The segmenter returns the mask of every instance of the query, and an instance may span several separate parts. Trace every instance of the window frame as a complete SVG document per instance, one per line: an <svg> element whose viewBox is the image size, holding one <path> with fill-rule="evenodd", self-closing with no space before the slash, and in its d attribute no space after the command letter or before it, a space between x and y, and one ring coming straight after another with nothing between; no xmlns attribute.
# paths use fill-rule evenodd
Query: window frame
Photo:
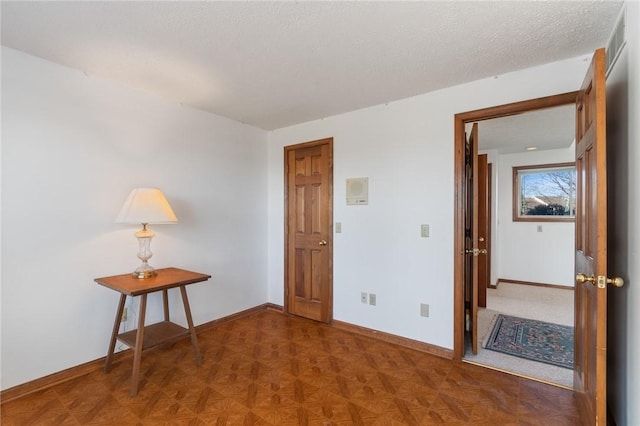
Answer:
<svg viewBox="0 0 640 426"><path fill-rule="evenodd" d="M520 198L521 190L521 177L525 174L520 172L526 171L526 175L538 170L543 174L545 169L555 169L572 168L575 173L576 167L576 162L565 162L559 163L519 166L513 166L512 195L513 222L575 222L575 215L565 215L561 216L557 215L521 215L520 210L521 202ZM577 188L573 195L573 200L575 204Z"/></svg>

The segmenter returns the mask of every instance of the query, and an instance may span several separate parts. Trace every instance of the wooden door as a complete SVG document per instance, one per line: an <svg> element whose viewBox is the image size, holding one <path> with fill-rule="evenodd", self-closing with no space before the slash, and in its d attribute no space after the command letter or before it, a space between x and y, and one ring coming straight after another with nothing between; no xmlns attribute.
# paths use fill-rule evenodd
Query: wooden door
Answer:
<svg viewBox="0 0 640 426"><path fill-rule="evenodd" d="M576 241L576 274L582 274L590 280L576 283L575 294L575 354L574 383L585 425L606 425L606 380L607 278L607 205L606 194L607 178L606 174L605 49L599 49L595 53L576 102L576 162L577 184Z"/></svg>
<svg viewBox="0 0 640 426"><path fill-rule="evenodd" d="M477 326L478 304L478 254L477 250L478 234L478 180L476 175L478 168L477 144L478 136L478 123L473 123L471 134L467 140L465 150L465 255L465 301L468 330L472 344L473 354L477 354L478 347Z"/></svg>
<svg viewBox="0 0 640 426"><path fill-rule="evenodd" d="M491 189L490 182L490 174L487 154L478 155L478 170L477 174L478 186L478 242L477 247L485 254L478 256L478 307L486 307L487 299L487 290L490 279L489 247L490 233L490 213L491 209L490 200L490 193Z"/></svg>
<svg viewBox="0 0 640 426"><path fill-rule="evenodd" d="M332 171L333 139L329 138L285 148L285 312L327 323L332 320L332 208L333 204Z"/></svg>

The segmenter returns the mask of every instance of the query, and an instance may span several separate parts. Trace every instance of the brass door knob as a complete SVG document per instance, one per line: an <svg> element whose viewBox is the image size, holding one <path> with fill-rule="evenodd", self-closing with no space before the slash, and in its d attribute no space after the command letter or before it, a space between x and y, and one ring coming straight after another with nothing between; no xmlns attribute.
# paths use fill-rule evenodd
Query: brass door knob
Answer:
<svg viewBox="0 0 640 426"><path fill-rule="evenodd" d="M581 283L590 282L595 284L597 282L598 288L605 288L607 283L619 288L624 285L624 281L622 278L618 277L613 278L613 279L602 276L594 277L596 276L587 276L579 272L576 276L576 282Z"/></svg>
<svg viewBox="0 0 640 426"><path fill-rule="evenodd" d="M596 281L596 277L595 276L591 276L589 277L582 273L578 273L576 276L576 282L580 283L591 282L593 282L592 283Z"/></svg>
<svg viewBox="0 0 640 426"><path fill-rule="evenodd" d="M616 277L612 279L608 278L607 281L607 283L619 288L620 286L621 288L624 284L624 280L623 279L619 277Z"/></svg>
<svg viewBox="0 0 640 426"><path fill-rule="evenodd" d="M327 245L327 241L325 240L321 240L319 243L320 246L325 246Z"/></svg>

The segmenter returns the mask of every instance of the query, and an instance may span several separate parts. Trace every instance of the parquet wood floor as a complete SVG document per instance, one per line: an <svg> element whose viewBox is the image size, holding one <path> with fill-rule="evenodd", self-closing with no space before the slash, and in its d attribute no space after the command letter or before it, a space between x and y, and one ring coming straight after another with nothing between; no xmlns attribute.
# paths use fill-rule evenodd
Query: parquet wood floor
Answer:
<svg viewBox="0 0 640 426"><path fill-rule="evenodd" d="M189 339L144 353L142 358L140 387L136 398L129 397L131 360L115 364L109 374L98 371L1 405L1 425L290 425L468 425L579 425L573 392L465 363L455 362L332 328L322 324L272 311L266 312L225 323L215 329L198 334L204 365L196 367Z"/></svg>

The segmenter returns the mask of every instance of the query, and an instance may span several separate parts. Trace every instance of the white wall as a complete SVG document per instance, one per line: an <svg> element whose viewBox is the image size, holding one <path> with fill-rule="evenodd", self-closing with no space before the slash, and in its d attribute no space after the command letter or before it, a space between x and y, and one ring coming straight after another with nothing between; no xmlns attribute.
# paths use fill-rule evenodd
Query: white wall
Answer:
<svg viewBox="0 0 640 426"><path fill-rule="evenodd" d="M575 222L513 222L513 167L528 165L538 165L555 163L572 162L576 159L573 144L570 148L499 155L497 203L498 207L498 278L574 287L575 229ZM542 232L538 232L538 226L542 226Z"/></svg>
<svg viewBox="0 0 640 426"><path fill-rule="evenodd" d="M637 357L640 352L640 334L637 329L640 322L640 226L640 172L638 166L640 162L640 98L640 4L636 2L626 2L627 11L626 30L626 45L607 79L607 117L608 169L609 189L608 270L609 276L620 276L626 281L623 288L610 288L608 292L608 354L607 359L608 384L607 389L609 406L617 425L640 425L640 364Z"/></svg>
<svg viewBox="0 0 640 426"><path fill-rule="evenodd" d="M2 389L105 356L119 294L93 283L95 277L126 273L138 265L135 227L113 223L130 189L139 186L161 187L178 216L179 224L153 227L157 234L152 244L154 255L150 263L156 267L176 266L214 275L211 281L187 287L196 325L267 302L266 265L267 133L240 123L164 101L4 47L2 53ZM160 297L149 299L149 321L160 319ZM174 308L177 320L185 324L180 304ZM179 301L178 294L172 293L172 304ZM136 323L134 314L127 327Z"/></svg>
<svg viewBox="0 0 640 426"><path fill-rule="evenodd" d="M453 348L453 255L454 171L453 115L457 113L579 89L590 59L589 55L478 81L395 102L273 131L269 138L269 301L283 304L283 146L334 136L334 220L343 224L341 234L334 235L334 318L340 320L449 348ZM369 176L369 206L345 206L345 178ZM377 293L377 307L360 303L360 291ZM420 302L431 304L429 319L418 316ZM420 223L430 223L431 238L420 239Z"/></svg>

